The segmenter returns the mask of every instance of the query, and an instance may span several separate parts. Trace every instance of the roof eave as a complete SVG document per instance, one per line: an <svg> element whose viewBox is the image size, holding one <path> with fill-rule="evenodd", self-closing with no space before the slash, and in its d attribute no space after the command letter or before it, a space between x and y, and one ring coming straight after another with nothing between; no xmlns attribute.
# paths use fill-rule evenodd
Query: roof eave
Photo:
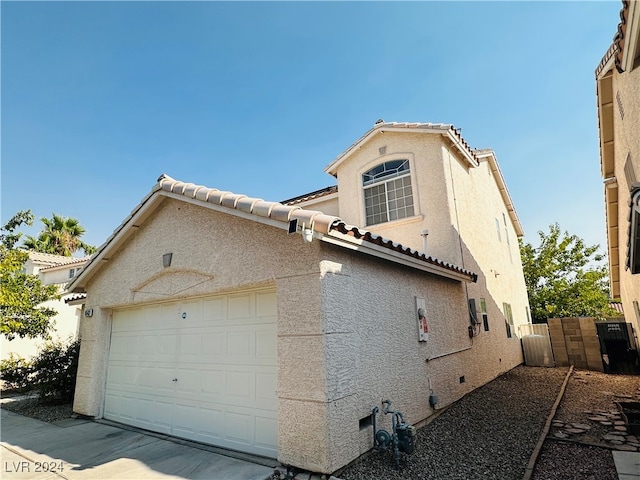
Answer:
<svg viewBox="0 0 640 480"><path fill-rule="evenodd" d="M320 236L320 240L324 242L342 247L352 251L356 251L416 269L425 272L450 279L463 282L473 283L477 281L477 275L458 272L451 269L423 261L385 247L332 230L327 234Z"/></svg>
<svg viewBox="0 0 640 480"><path fill-rule="evenodd" d="M159 187L155 186L153 190L138 204L131 213L112 234L98 250L91 259L84 267L80 274L71 281L67 286L67 291L79 292L83 292L86 285L90 279L105 262L109 261L111 253L119 247L144 221L156 205L160 203L164 198L160 194L161 192Z"/></svg>
<svg viewBox="0 0 640 480"><path fill-rule="evenodd" d="M497 184L500 193L510 218L514 226L514 228L518 237L524 237L524 231L518 216L513 202L502 173L499 166L494 152L492 150L485 153L479 154L479 158L487 157L493 174Z"/></svg>

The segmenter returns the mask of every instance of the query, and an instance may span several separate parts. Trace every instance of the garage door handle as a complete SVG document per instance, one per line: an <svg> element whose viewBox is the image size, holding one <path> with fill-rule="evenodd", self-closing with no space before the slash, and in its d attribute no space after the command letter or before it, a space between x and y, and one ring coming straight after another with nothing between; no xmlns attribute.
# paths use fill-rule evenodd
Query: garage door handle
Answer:
<svg viewBox="0 0 640 480"><path fill-rule="evenodd" d="M177 378L173 378L172 381L172 382L176 382L179 380Z"/></svg>

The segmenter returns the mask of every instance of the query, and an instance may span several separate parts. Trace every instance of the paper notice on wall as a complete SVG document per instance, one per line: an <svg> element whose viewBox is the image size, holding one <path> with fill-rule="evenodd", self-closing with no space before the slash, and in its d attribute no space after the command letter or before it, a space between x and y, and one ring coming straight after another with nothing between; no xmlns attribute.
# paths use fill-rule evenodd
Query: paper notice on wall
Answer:
<svg viewBox="0 0 640 480"><path fill-rule="evenodd" d="M416 297L416 314L418 323L418 327L419 341L424 342L428 341L429 335L427 318L426 309L426 302L424 298Z"/></svg>

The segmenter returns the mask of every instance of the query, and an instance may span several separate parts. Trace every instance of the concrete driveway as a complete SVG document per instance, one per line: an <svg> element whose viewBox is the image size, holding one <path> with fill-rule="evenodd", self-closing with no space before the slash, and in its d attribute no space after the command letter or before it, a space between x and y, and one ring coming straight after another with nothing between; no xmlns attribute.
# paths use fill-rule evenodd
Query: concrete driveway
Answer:
<svg viewBox="0 0 640 480"><path fill-rule="evenodd" d="M28 479L48 480L71 479L157 479L264 480L268 478L277 464L276 460L260 459L261 464L254 463L248 455L245 460L216 453L213 448L134 430L86 420L70 419L51 424L25 417L3 409L1 415L0 478L9 480Z"/></svg>

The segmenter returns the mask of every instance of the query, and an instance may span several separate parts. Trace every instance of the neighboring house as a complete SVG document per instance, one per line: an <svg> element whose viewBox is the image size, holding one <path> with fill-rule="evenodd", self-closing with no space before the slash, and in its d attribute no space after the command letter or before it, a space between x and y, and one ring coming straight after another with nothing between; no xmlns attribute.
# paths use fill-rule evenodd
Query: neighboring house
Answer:
<svg viewBox="0 0 640 480"><path fill-rule="evenodd" d="M42 306L52 308L58 312L54 318L54 328L51 333L51 339L62 340L72 337L77 337L79 324L79 316L81 312L81 306L71 305L67 301L72 295L65 290L65 285L78 275L89 259L62 256L30 251L28 259L24 267L24 272L31 275L37 275L44 285L58 285L61 296L60 300L53 300L43 303ZM17 337L10 341L2 337L0 347L1 359L6 359L12 354L27 358L36 355L45 342L43 338L31 339Z"/></svg>
<svg viewBox="0 0 640 480"><path fill-rule="evenodd" d="M601 168L604 184L608 251L611 291L612 297L621 300L626 321L632 324L636 332L640 331L640 120L640 3L636 1L623 1L620 23L612 44L596 70Z"/></svg>
<svg viewBox="0 0 640 480"><path fill-rule="evenodd" d="M387 398L415 424L523 361L517 326L527 322L528 305L517 240L522 231L492 150L471 150L452 125L394 124L380 122L326 169L338 178L338 185L281 204L174 180L164 175L101 248L69 288L87 296L81 326L81 346L74 412L280 460L283 464L330 474L372 448L371 410ZM431 393L438 398L436 406L429 403ZM378 418L387 429L390 418Z"/></svg>

